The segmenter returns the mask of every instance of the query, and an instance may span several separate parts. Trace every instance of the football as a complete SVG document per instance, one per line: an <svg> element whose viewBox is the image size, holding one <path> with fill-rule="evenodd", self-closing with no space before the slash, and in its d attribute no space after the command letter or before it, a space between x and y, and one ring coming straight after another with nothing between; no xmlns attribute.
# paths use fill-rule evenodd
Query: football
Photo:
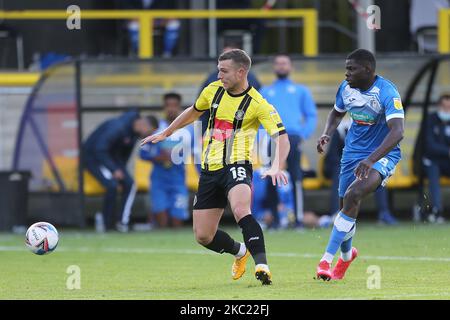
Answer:
<svg viewBox="0 0 450 320"><path fill-rule="evenodd" d="M51 224L47 222L37 222L29 227L26 233L26 238L25 242L28 248L34 253L38 255L42 255L47 254L55 250L59 241L59 237L57 229Z"/></svg>

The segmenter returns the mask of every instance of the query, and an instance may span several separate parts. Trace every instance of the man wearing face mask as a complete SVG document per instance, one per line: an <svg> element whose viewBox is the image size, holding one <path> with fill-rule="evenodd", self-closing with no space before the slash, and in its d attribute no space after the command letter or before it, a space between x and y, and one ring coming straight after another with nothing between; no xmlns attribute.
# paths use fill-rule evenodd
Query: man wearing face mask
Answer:
<svg viewBox="0 0 450 320"><path fill-rule="evenodd" d="M271 85L265 86L261 89L261 93L266 100L275 107L284 123L289 139L291 147L287 160L287 169L293 182L293 186L296 220L296 225L301 225L303 218L302 172L300 167L301 151L301 145L302 141L308 139L314 131L317 123L317 111L315 103L309 90L306 86L296 83L289 78L293 68L291 58L284 54L280 54L275 57L273 64L273 70L277 78ZM275 214L278 203L277 198L271 197L274 203L268 203L274 215ZM268 183L268 194L277 194L271 183Z"/></svg>
<svg viewBox="0 0 450 320"><path fill-rule="evenodd" d="M425 152L423 162L426 174L429 180L429 189L432 207L432 211L429 217L430 222L444 223L444 219L442 216L443 209L440 186L440 176L450 176L450 94L442 94L439 99L439 107L438 111L431 114L429 116L425 134Z"/></svg>

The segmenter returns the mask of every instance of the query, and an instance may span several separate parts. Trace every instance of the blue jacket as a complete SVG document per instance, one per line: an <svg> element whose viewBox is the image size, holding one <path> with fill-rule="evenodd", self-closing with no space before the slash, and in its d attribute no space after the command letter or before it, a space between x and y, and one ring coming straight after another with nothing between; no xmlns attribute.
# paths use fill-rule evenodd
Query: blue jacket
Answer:
<svg viewBox="0 0 450 320"><path fill-rule="evenodd" d="M291 79L283 79L281 80L277 80L268 86L264 86L260 92L266 100L276 108L282 120L288 134L289 135L295 135L299 136L303 139L309 138L313 133L316 127L317 121L317 109L315 103L309 90L306 86L294 83Z"/></svg>
<svg viewBox="0 0 450 320"><path fill-rule="evenodd" d="M83 145L83 153L85 161L95 161L105 166L113 172L117 169L125 167L133 149L135 144L139 137L133 130L133 124L135 120L139 118L139 113L133 110L125 113L118 117L103 122L86 140Z"/></svg>
<svg viewBox="0 0 450 320"><path fill-rule="evenodd" d="M441 120L436 112L429 115L426 127L425 136L426 141L425 146L425 156L430 159L437 159L441 158L448 159L449 155L450 145L450 122L445 122Z"/></svg>

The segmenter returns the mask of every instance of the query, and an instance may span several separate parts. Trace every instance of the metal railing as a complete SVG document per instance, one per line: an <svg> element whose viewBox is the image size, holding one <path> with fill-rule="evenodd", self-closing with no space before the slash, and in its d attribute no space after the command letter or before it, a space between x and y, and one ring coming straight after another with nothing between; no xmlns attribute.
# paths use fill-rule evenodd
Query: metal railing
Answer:
<svg viewBox="0 0 450 320"><path fill-rule="evenodd" d="M80 10L80 19L137 19L140 25L139 40L139 58L149 58L153 56L153 20L158 18L183 19L208 19L212 18L231 19L238 18L261 19L298 18L303 19L303 55L310 57L317 56L318 52L318 32L317 11L314 9L295 9L291 10L120 10ZM0 19L21 20L51 20L66 19L71 15L65 11L59 10L25 10L21 11L0 11Z"/></svg>

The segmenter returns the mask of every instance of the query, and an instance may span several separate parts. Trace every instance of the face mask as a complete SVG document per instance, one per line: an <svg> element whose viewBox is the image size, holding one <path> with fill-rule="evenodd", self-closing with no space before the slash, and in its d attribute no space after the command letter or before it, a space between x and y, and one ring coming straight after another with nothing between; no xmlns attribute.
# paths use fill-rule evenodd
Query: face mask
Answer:
<svg viewBox="0 0 450 320"><path fill-rule="evenodd" d="M438 111L438 117L444 122L446 122L450 121L450 112Z"/></svg>

